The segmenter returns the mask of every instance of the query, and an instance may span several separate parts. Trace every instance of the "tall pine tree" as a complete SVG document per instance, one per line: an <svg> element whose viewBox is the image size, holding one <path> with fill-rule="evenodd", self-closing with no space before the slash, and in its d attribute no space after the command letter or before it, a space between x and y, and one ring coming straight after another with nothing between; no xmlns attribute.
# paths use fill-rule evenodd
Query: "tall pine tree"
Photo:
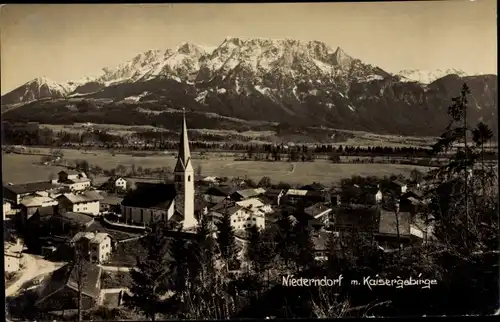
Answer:
<svg viewBox="0 0 500 322"><path fill-rule="evenodd" d="M218 231L217 238L217 242L220 254L222 259L229 270L237 268L237 250L235 236L234 231L231 225L230 213L225 212L222 219L217 225Z"/></svg>
<svg viewBox="0 0 500 322"><path fill-rule="evenodd" d="M165 233L166 228L163 222L153 222L151 228L151 230L141 241L147 252L144 258L138 256L136 268L131 270L130 273L132 280L132 285L130 289L132 295L129 301L126 302L128 306L144 314L154 322L160 306L160 298L168 289L169 270L168 267L168 247L169 243Z"/></svg>

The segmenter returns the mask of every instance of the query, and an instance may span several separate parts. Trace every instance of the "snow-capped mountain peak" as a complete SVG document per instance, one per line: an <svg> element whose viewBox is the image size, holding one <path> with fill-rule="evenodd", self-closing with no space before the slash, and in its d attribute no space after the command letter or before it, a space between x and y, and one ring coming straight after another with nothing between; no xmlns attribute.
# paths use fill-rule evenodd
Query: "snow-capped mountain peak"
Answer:
<svg viewBox="0 0 500 322"><path fill-rule="evenodd" d="M395 75L401 77L401 81L414 82L425 84L429 84L438 79L443 77L447 75L453 74L457 75L461 77L468 76L464 71L457 69L446 69L426 70L408 69L404 69Z"/></svg>

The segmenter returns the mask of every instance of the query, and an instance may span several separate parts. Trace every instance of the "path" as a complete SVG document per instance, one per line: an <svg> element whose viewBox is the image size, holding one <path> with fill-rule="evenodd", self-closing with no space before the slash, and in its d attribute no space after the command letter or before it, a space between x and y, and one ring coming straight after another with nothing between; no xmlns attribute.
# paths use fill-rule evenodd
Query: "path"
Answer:
<svg viewBox="0 0 500 322"><path fill-rule="evenodd" d="M5 292L6 296L7 297L16 295L20 291L23 284L30 281L39 276L47 275L52 272L65 265L67 263L57 263L48 261L44 259L40 256L28 254L24 253L21 261L25 266L19 279L7 288Z"/></svg>

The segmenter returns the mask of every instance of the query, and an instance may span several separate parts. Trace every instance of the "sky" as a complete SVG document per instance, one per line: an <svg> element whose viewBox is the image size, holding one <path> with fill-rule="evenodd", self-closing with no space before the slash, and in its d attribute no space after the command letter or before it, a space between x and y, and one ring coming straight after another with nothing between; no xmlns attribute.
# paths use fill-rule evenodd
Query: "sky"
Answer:
<svg viewBox="0 0 500 322"><path fill-rule="evenodd" d="M103 67L114 67L149 49L175 48L183 42L218 46L228 36L247 38L256 37L321 41L335 49L338 45L349 55L393 73L403 69L429 70L455 68L471 74L497 74L497 0L449 0L439 1L357 3L353 2L339 3L223 4L71 4L8 4L0 8L1 91L2 95L37 77L46 77L58 82L62 82L99 74Z"/></svg>

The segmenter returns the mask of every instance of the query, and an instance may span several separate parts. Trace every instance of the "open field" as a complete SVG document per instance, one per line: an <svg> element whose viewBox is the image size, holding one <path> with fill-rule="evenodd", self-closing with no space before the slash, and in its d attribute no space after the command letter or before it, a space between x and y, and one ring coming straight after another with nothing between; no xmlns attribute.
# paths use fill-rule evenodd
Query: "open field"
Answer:
<svg viewBox="0 0 500 322"><path fill-rule="evenodd" d="M429 168L410 165L388 164L334 164L326 160L317 160L313 162L301 162L291 163L287 162L245 161L234 161L232 157L222 157L213 156L208 159L193 159L194 167L201 165L203 175L209 176L246 177L257 181L264 176L269 176L273 182L285 181L292 184L311 183L315 181L329 184L354 175L368 176L370 175L381 176L395 174L409 175L412 169L417 168L423 172ZM111 169L120 164L128 168L134 164L143 168L174 167L176 160L172 153L161 155L156 154L144 157L121 154L112 155L109 151L94 151L88 152L65 149L63 158L69 161L76 160L86 160L91 164L98 165L104 169ZM3 182L20 183L30 181L47 180L51 174L55 174L64 168L55 166L34 164L40 162L40 156L33 155L3 154ZM38 149L48 154L48 149Z"/></svg>
<svg viewBox="0 0 500 322"><path fill-rule="evenodd" d="M355 136L342 142L321 142L336 145L349 145L363 147L385 146L388 147L406 147L410 146L417 147L427 147L436 141L436 137L416 137L378 134L360 131L355 131L336 129L328 129L334 131L348 133ZM91 128L102 130L114 135L127 136L139 131L169 131L163 128L146 125L136 125L132 126L113 124L90 124L76 123L72 125L62 125L40 124L40 128L48 128L57 131L64 131L74 133L81 133ZM255 141L255 143L287 143L287 138L289 139L298 136L293 136L279 137L275 131L249 131L239 132L234 130L212 129L189 129L202 134L219 135L239 137L245 137ZM299 135L301 143L308 135Z"/></svg>

